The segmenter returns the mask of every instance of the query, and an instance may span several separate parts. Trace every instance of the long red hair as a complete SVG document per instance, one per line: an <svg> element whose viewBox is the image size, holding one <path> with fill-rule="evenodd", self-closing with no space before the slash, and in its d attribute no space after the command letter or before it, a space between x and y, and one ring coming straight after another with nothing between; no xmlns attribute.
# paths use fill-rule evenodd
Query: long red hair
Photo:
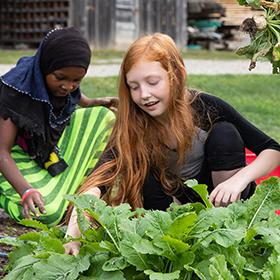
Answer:
<svg viewBox="0 0 280 280"><path fill-rule="evenodd" d="M172 183L166 176L167 160L167 149L164 141L166 133L166 128L155 119L143 111L132 101L130 91L126 81L126 75L131 68L141 59L149 61L159 61L168 74L170 87L170 98L168 112L171 132L175 137L177 142L178 164L182 163L185 157L185 154L191 146L193 137L195 130L189 95L185 87L185 82L186 74L183 60L173 40L167 35L159 33L154 33L156 34L144 36L135 41L129 48L123 60L120 71L119 82L119 102L118 111L115 124L108 145L108 149L113 148L116 155L114 159L103 164L91 174L78 192L82 193L93 187L103 186L107 186L108 190L103 198L111 205L117 205L124 202L128 202L133 209L143 206L142 195L142 187L146 176L151 166L157 171L158 177L164 187L166 193L171 194L174 190Z"/></svg>

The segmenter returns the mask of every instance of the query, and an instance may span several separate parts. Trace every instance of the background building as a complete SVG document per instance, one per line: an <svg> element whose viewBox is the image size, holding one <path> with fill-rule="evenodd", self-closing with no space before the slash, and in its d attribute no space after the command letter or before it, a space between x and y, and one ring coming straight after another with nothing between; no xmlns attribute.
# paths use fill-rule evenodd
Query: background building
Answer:
<svg viewBox="0 0 280 280"><path fill-rule="evenodd" d="M240 6L236 0L0 0L0 47L32 47L37 46L44 34L49 30L58 26L75 26L80 28L92 46L99 49L110 48L124 48L140 35L158 31L170 35L181 49L188 44L193 47L221 49L229 47L228 41L232 40L236 31L244 18L252 16L253 11L249 7Z"/></svg>

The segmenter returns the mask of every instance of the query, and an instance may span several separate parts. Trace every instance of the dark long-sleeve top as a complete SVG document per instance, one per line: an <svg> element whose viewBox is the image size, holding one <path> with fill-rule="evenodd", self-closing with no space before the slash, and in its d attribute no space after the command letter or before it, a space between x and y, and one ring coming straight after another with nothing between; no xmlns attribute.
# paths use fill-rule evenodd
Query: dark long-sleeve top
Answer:
<svg viewBox="0 0 280 280"><path fill-rule="evenodd" d="M196 119L196 125L199 131L198 136L199 140L196 139L196 142L192 149L186 156L186 163L182 166L181 175L182 179L187 180L185 179L194 178L199 173L204 159L204 147L208 134L208 133L215 123L220 122L228 122L233 124L238 131L244 142L244 146L253 152L258 155L260 153L264 150L269 149L280 151L280 145L273 139L252 124L230 105L221 99L212 95L204 93L199 93L195 98L191 105ZM108 151L104 152L100 159L99 163L97 164L96 168L105 162L113 158L115 153ZM174 160L176 160L176 155L172 163L172 155L171 157L169 166L174 167ZM102 186L101 189L102 193L106 192L106 186Z"/></svg>
<svg viewBox="0 0 280 280"><path fill-rule="evenodd" d="M255 126L245 118L236 110L230 105L226 102L219 98L209 94L204 93L200 93L191 106L195 109L196 114L199 118L200 127L208 132L211 127L207 114L210 115L212 123L213 124L220 121L226 121L233 124L236 128L240 134L244 142L245 147L253 152L258 155L261 152L266 149L272 149L280 151L280 145L273 139L267 135Z"/></svg>

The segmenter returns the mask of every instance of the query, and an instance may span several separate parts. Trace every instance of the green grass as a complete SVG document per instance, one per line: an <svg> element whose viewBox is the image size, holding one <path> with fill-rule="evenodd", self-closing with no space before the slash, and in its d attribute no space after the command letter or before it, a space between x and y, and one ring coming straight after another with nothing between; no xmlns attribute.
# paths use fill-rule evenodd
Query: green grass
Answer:
<svg viewBox="0 0 280 280"><path fill-rule="evenodd" d="M237 55L234 51L220 51L216 50L212 51L204 50L185 50L187 51L183 51L182 54L185 59L196 59L215 60L228 60L243 59L247 59L246 57Z"/></svg>
<svg viewBox="0 0 280 280"><path fill-rule="evenodd" d="M182 54L185 59L204 59L219 60L240 59L244 59L244 57L241 57L230 51L218 51L196 50L182 50ZM3 64L15 64L20 57L34 55L36 51L35 49L31 50L0 50L0 62ZM124 51L110 50L94 50L92 56L91 63L99 63L100 60L104 61L105 59L109 63L115 61L117 58L120 62L125 52Z"/></svg>
<svg viewBox="0 0 280 280"><path fill-rule="evenodd" d="M35 49L23 50L16 50L0 49L0 63L5 64L15 64L18 60L20 58L24 56L30 56L34 55L36 51ZM101 51L95 50L97 51L93 51L92 56L91 63L95 63L99 60L108 60L108 62L113 61L111 60L117 59L121 60L123 56L124 52L122 51L103 50Z"/></svg>
<svg viewBox="0 0 280 280"><path fill-rule="evenodd" d="M280 140L280 98L279 96L280 80L278 75L219 75L215 76L199 75L193 75L188 78L188 86L194 88L213 94L222 98L238 110L238 111L259 128L279 142ZM117 77L111 77L109 78L85 78L81 86L82 90L89 96L93 97L110 96L117 95Z"/></svg>

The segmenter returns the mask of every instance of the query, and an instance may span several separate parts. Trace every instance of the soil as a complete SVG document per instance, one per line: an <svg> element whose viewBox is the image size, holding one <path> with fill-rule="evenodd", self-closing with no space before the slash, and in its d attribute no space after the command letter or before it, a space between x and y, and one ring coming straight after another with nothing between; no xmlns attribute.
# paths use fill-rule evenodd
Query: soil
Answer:
<svg viewBox="0 0 280 280"><path fill-rule="evenodd" d="M8 236L13 237L17 237L24 233L32 231L34 231L34 229L25 227L17 223L13 220L1 209L0 210L0 238ZM0 244L0 279L2 279L5 275L4 267L8 262L8 258L4 255L8 253L13 249L9 246Z"/></svg>

